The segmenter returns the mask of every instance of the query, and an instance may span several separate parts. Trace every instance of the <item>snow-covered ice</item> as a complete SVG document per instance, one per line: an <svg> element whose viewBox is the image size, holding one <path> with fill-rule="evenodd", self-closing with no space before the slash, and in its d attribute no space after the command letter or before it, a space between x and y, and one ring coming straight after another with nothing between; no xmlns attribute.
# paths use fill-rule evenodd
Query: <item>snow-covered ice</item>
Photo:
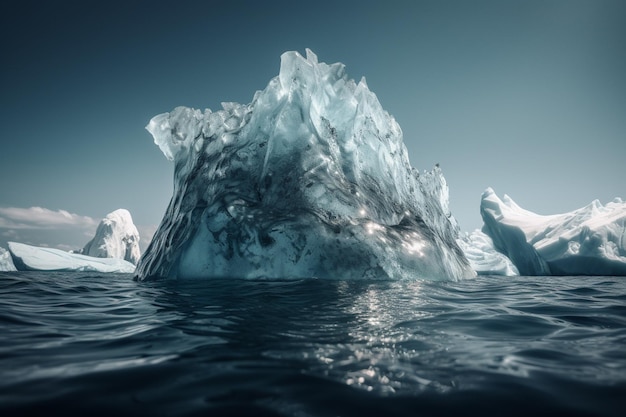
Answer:
<svg viewBox="0 0 626 417"><path fill-rule="evenodd" d="M481 211L484 222L483 231L493 239L494 246L512 260L522 275L626 275L626 203L618 198L605 205L596 200L584 207L567 213L552 215L540 215L522 208L506 195L501 200L495 193L493 189L489 188L482 194Z"/></svg>
<svg viewBox="0 0 626 417"><path fill-rule="evenodd" d="M154 238L138 264L137 275L140 279L152 277L195 278L199 277L282 278L312 277L331 278L407 278L458 279L475 275L457 243L458 228L448 208L448 189L440 168L420 173L410 165L399 125L382 107L363 79L358 84L346 76L344 65L319 63L315 54L308 50L305 58L295 51L282 54L279 75L270 81L265 90L257 92L250 104L222 103L222 110L211 112L182 107L154 117L146 127L165 156L175 163L174 194Z"/></svg>
<svg viewBox="0 0 626 417"><path fill-rule="evenodd" d="M118 209L107 215L100 223L93 238L78 253L70 253L58 249L43 247L38 247L15 242L9 242L9 251L3 251L0 247L0 270L25 270L48 271L86 271L131 273L135 271L135 265L140 258L139 241L139 234L128 211L124 209Z"/></svg>
<svg viewBox="0 0 626 417"><path fill-rule="evenodd" d="M10 252L5 249L0 247L0 271L16 271L16 269L14 265L11 257Z"/></svg>
<svg viewBox="0 0 626 417"><path fill-rule="evenodd" d="M13 242L8 242L8 246L17 270L23 270L46 271L85 271L109 273L132 273L135 269L135 265L122 259L114 258L100 258L84 255L66 252L58 249L42 247L37 247L25 244Z"/></svg>
<svg viewBox="0 0 626 417"><path fill-rule="evenodd" d="M477 229L470 233L465 233L460 236L457 242L464 252L472 268L480 275L497 275L512 276L519 275L519 271L509 258L495 249L491 238L481 231Z"/></svg>
<svg viewBox="0 0 626 417"><path fill-rule="evenodd" d="M110 213L103 218L97 228L95 235L84 247L80 253L90 256L104 258L114 258L123 259L136 265L140 257L139 239L140 239L138 231L132 220L130 212L125 209L119 209Z"/></svg>

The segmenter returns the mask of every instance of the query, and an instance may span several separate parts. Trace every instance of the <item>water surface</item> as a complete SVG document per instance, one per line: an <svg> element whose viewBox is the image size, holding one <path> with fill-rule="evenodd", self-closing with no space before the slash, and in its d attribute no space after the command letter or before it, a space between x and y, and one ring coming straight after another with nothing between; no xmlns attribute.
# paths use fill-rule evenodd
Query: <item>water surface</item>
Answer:
<svg viewBox="0 0 626 417"><path fill-rule="evenodd" d="M460 282L402 281L330 281L322 280L274 281L212 280L189 282L134 283L130 274L16 272L0 274L0 415L217 415L298 416L529 415L622 416L626 405L626 280L620 277L481 277Z"/></svg>

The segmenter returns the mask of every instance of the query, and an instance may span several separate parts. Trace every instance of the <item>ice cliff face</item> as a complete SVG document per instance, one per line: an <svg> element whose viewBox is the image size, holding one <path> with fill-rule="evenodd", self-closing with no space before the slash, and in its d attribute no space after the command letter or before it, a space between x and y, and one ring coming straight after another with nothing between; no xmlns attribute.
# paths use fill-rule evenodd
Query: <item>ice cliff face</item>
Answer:
<svg viewBox="0 0 626 417"><path fill-rule="evenodd" d="M222 103L223 110L213 112L181 107L153 118L147 128L166 157L175 163L174 193L166 213L150 245L138 264L136 275L141 279L152 277L193 278L205 277L278 278L316 277L327 278L411 278L456 279L474 275L456 241L458 230L448 208L448 188L439 168L420 174L409 163L400 127L382 107L363 79L357 84L346 76L343 64L321 64L308 49L306 58L295 52L285 52L281 58L280 74L262 91L257 92L250 104Z"/></svg>
<svg viewBox="0 0 626 417"><path fill-rule="evenodd" d="M0 271L16 271L16 269L13 263L12 258L9 251L5 250L5 249L0 247Z"/></svg>
<svg viewBox="0 0 626 417"><path fill-rule="evenodd" d="M136 265L140 258L139 235L137 228L133 223L131 215L128 210L123 209L119 209L110 213L104 218L103 218L98 226L94 237L85 245L80 254L102 258L116 258L125 260Z"/></svg>
<svg viewBox="0 0 626 417"><path fill-rule="evenodd" d="M483 231L493 239L494 246L512 260L522 275L626 275L626 203L618 198L604 206L597 200L586 206L568 213L553 215L539 215L520 207L507 195L501 200L490 187L482 194L481 211L484 222Z"/></svg>
<svg viewBox="0 0 626 417"><path fill-rule="evenodd" d="M509 258L495 249L493 243L492 239L480 230L476 230L471 233L465 233L460 236L457 242L464 252L471 265L472 269L480 275L495 275L514 276L519 275L519 271Z"/></svg>

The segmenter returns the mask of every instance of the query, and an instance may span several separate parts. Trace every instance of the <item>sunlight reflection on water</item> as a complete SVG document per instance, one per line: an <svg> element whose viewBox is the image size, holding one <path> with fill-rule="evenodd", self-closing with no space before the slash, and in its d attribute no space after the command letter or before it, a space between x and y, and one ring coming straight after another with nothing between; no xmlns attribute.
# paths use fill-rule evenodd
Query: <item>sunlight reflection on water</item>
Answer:
<svg viewBox="0 0 626 417"><path fill-rule="evenodd" d="M155 404L177 397L193 410L225 402L227 398L283 410L319 403L317 395L341 395L344 402L357 393L388 399L414 398L422 405L426 398L447 403L446 398L467 392L514 401L519 395L551 398L561 412L574 398L585 398L594 414L605 414L614 401L596 393L622 390L626 381L626 358L623 347L626 336L626 285L624 280L608 278L555 278L550 280L534 277L483 277L463 282L393 281L325 281L321 280L271 281L214 280L198 282L135 283L127 276L17 274L0 276L0 329L5 341L0 346L0 404L19 406L51 398L68 399L81 405L82 390L125 393L130 389L136 398L152 398ZM323 414L339 414L330 406Z"/></svg>

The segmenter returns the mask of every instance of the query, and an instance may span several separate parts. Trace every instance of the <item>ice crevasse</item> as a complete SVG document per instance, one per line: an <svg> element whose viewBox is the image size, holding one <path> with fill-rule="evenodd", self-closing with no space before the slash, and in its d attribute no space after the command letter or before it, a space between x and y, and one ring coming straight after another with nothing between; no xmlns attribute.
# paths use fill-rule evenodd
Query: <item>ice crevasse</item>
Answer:
<svg viewBox="0 0 626 417"><path fill-rule="evenodd" d="M319 63L315 54L308 50L305 57L294 51L282 54L279 75L271 80L263 91L257 91L250 104L222 103L222 109L214 112L181 107L154 117L146 127L165 156L175 163L173 196L159 227L137 266L137 279L156 277L181 278L225 277L252 278L328 278L459 279L475 275L457 242L458 227L448 208L448 189L440 168L420 173L410 165L399 125L382 107L363 79L358 83L348 78L343 64Z"/></svg>

